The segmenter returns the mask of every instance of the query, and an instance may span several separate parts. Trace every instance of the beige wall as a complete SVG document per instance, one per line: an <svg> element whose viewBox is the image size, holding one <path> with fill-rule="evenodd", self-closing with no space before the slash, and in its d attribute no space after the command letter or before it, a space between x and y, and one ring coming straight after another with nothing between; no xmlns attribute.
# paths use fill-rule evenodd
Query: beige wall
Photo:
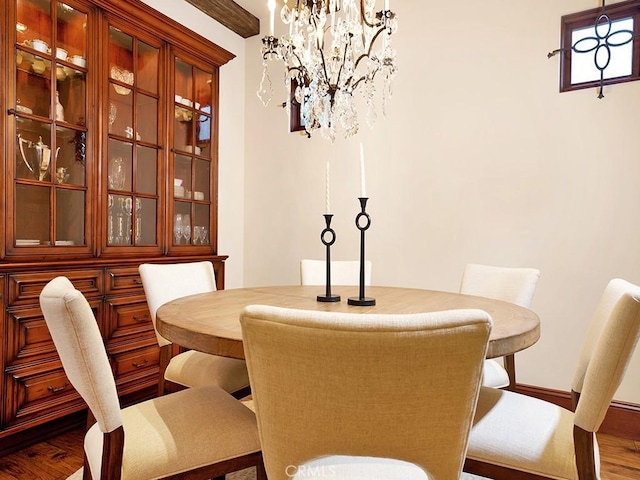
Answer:
<svg viewBox="0 0 640 480"><path fill-rule="evenodd" d="M466 262L537 267L543 272L532 307L542 318L542 338L535 346L517 356L519 381L568 391L583 336L599 296L609 279L617 276L640 283L640 226L637 220L640 180L637 135L640 84L634 82L605 89L606 98L598 101L595 90L558 94L559 58L547 59L547 52L559 46L560 15L595 7L594 0L574 0L425 2L416 0L391 0L401 25L394 41L400 68L386 119L381 116L372 130L364 124L358 137L331 143L317 136L310 139L286 131L285 113L274 105L263 108L255 94L260 76L259 37L246 41L246 63L244 284L249 285L297 283L299 258L323 258L323 247L319 241L324 207L325 158L331 158L332 202L338 239L333 253L338 260L358 257L358 233L353 224L359 191L358 142L365 143L369 208L373 222L368 234L368 256L374 262L373 281L377 284L456 290ZM640 403L640 360L637 356L616 398ZM281 70L274 69L275 104L284 101ZM268 23L265 6L249 7L262 18L263 32ZM267 2L243 1L245 5Z"/></svg>

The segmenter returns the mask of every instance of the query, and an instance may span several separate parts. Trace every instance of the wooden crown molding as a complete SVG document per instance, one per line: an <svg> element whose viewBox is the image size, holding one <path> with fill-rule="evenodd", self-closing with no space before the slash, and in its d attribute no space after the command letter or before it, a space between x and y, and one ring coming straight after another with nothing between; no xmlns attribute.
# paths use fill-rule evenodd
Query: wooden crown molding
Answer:
<svg viewBox="0 0 640 480"><path fill-rule="evenodd" d="M260 24L259 19L247 11L232 0L185 0L215 20L244 38L247 38L259 34L260 28Z"/></svg>

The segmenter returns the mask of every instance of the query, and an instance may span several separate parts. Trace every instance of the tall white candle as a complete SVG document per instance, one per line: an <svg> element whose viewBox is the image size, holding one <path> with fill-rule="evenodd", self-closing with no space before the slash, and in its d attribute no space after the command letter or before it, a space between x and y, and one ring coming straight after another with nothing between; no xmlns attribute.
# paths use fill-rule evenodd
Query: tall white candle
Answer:
<svg viewBox="0 0 640 480"><path fill-rule="evenodd" d="M366 191L365 174L364 151L363 145L361 141L360 143L360 165L361 187L361 197L366 197Z"/></svg>
<svg viewBox="0 0 640 480"><path fill-rule="evenodd" d="M270 35L273 36L274 34L274 23L275 15L276 1L274 0L268 0L268 6L270 14Z"/></svg>
<svg viewBox="0 0 640 480"><path fill-rule="evenodd" d="M330 165L328 160L327 159L326 166L326 183L325 190L326 214L330 214Z"/></svg>
<svg viewBox="0 0 640 480"><path fill-rule="evenodd" d="M387 10L389 10L389 6L390 0L385 0L385 10L389 11Z"/></svg>

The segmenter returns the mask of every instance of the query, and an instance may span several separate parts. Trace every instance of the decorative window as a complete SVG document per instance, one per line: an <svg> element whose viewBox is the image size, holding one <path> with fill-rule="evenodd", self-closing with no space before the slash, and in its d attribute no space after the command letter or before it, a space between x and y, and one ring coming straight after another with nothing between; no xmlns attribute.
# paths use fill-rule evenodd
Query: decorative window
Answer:
<svg viewBox="0 0 640 480"><path fill-rule="evenodd" d="M586 88L599 87L599 98L603 97L602 86L640 79L640 37L637 32L640 31L640 0L631 0L607 6L603 3L602 7L563 16L561 20L561 48L549 53L549 57L560 53L560 92Z"/></svg>

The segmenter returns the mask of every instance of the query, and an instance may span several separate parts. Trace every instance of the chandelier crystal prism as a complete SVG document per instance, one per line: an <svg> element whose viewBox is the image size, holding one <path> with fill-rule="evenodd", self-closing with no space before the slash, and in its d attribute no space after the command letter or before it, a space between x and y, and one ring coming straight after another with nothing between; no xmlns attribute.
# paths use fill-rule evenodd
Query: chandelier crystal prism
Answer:
<svg viewBox="0 0 640 480"><path fill-rule="evenodd" d="M325 137L333 141L339 135L347 138L357 133L359 128L357 107L363 100L367 110L367 123L372 126L376 118L374 99L376 95L375 77L382 77L382 112L386 115L386 106L391 93L391 84L397 70L395 52L391 45L391 35L397 31L396 15L389 8L389 0L385 0L383 9L376 12L374 0L285 0L279 16L289 32L277 39L273 34L274 24L275 0L268 0L271 18L270 33L262 39L263 74L257 94L265 106L269 103L273 94L268 67L269 60L281 60L285 67L285 89L294 91L293 98L286 102L287 111L292 108L291 102L295 101L301 108L301 122L309 134L317 130Z"/></svg>

